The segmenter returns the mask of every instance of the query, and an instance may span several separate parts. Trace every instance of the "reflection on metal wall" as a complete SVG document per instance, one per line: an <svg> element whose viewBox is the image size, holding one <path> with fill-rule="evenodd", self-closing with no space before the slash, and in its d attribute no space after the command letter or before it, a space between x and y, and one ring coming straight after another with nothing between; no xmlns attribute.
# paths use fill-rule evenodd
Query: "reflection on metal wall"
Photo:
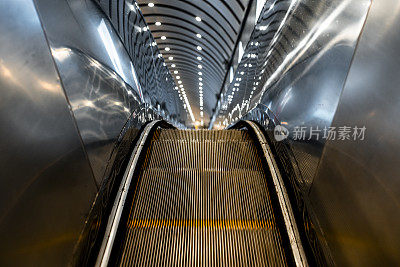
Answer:
<svg viewBox="0 0 400 267"><path fill-rule="evenodd" d="M120 37L106 15L102 13L98 6L93 1L67 0L36 0L37 7L66 93L95 176L99 186L106 175L104 171L114 145L123 127L132 114L137 117L139 113L148 113L152 109L165 118L173 123L185 122L186 114L173 81L161 58L156 57L153 51L156 47L151 46L151 33L142 29L147 29L143 20L132 20L135 31L131 32L123 44ZM138 10L129 9L130 14L136 14L137 18L141 18ZM142 123L134 127L140 128ZM61 18L64 23L58 23Z"/></svg>
<svg viewBox="0 0 400 267"><path fill-rule="evenodd" d="M97 192L97 188L74 122L70 115L70 111L33 3L28 0L8 0L0 2L0 167L0 266L27 266L31 265L42 266L57 266L68 263L92 202Z"/></svg>
<svg viewBox="0 0 400 267"><path fill-rule="evenodd" d="M297 126L312 126L322 128L330 126L350 64L354 49L364 21L369 4L369 0L361 1L277 1L266 1L266 3L231 84L221 100L219 113L214 124L218 127L226 127L246 115L270 113L277 124L282 123L291 133L292 148L295 153L303 175L303 182L308 188L312 181L323 146L324 142L313 137L309 140L293 142L293 129ZM257 117L253 120L261 121ZM306 132L307 138L310 132Z"/></svg>
<svg viewBox="0 0 400 267"><path fill-rule="evenodd" d="M366 127L365 140L331 140L326 143L319 167L310 192L310 197L338 266L398 266L400 262L400 159L400 108L399 104L400 64L399 50L400 44L400 2L395 0L373 1L354 57L332 125L336 127L357 125Z"/></svg>

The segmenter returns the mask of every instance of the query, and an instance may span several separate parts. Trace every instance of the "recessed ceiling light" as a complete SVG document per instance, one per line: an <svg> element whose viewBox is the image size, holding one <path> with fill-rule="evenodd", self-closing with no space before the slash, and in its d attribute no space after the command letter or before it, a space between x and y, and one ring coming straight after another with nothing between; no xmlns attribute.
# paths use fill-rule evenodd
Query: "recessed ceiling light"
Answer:
<svg viewBox="0 0 400 267"><path fill-rule="evenodd" d="M197 46L197 50L201 51L202 49L202 47L201 46Z"/></svg>
<svg viewBox="0 0 400 267"><path fill-rule="evenodd" d="M171 67L174 68L177 66L174 64L172 64Z"/></svg>
<svg viewBox="0 0 400 267"><path fill-rule="evenodd" d="M154 7L154 3L151 2L149 3L148 4L149 7Z"/></svg>
<svg viewBox="0 0 400 267"><path fill-rule="evenodd" d="M202 38L202 35L201 34L197 34L195 35L199 38Z"/></svg>
<svg viewBox="0 0 400 267"><path fill-rule="evenodd" d="M178 74L178 71L176 70L175 69L174 74Z"/></svg>
<svg viewBox="0 0 400 267"><path fill-rule="evenodd" d="M195 19L199 22L203 21L202 20L201 18L197 16Z"/></svg>
<svg viewBox="0 0 400 267"><path fill-rule="evenodd" d="M198 56L197 59L201 61L202 59L202 57Z"/></svg>
<svg viewBox="0 0 400 267"><path fill-rule="evenodd" d="M161 26L161 22L157 22L159 21L155 22L156 27L157 26Z"/></svg>
<svg viewBox="0 0 400 267"><path fill-rule="evenodd" d="M202 73L202 72L198 72L198 73L201 77Z"/></svg>
<svg viewBox="0 0 400 267"><path fill-rule="evenodd" d="M181 82L183 81L178 81L179 84L183 83Z"/></svg>
<svg viewBox="0 0 400 267"><path fill-rule="evenodd" d="M161 40L166 40L166 36L161 36Z"/></svg>
<svg viewBox="0 0 400 267"><path fill-rule="evenodd" d="M200 76L199 80L202 81L202 78Z"/></svg>
<svg viewBox="0 0 400 267"><path fill-rule="evenodd" d="M180 77L181 76L176 76L176 80L177 78L179 81Z"/></svg>
<svg viewBox="0 0 400 267"><path fill-rule="evenodd" d="M170 51L170 49L171 48L167 47L166 46L165 51Z"/></svg>
<svg viewBox="0 0 400 267"><path fill-rule="evenodd" d="M178 86L181 88L184 86L182 84Z"/></svg>
<svg viewBox="0 0 400 267"><path fill-rule="evenodd" d="M202 65L198 65L198 68L201 69L202 69Z"/></svg>
<svg viewBox="0 0 400 267"><path fill-rule="evenodd" d="M173 60L173 57L171 56L167 59L172 60Z"/></svg>
<svg viewBox="0 0 400 267"><path fill-rule="evenodd" d="M202 86L204 84L201 82L199 82L199 85Z"/></svg>

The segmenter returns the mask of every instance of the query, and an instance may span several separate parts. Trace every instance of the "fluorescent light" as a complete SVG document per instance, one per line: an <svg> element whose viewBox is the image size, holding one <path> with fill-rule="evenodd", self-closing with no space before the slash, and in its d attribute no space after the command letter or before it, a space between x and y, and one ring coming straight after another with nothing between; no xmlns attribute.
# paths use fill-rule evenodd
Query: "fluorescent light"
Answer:
<svg viewBox="0 0 400 267"><path fill-rule="evenodd" d="M244 54L244 52L243 43L240 41L239 43L238 58L238 62L239 64L242 59Z"/></svg>

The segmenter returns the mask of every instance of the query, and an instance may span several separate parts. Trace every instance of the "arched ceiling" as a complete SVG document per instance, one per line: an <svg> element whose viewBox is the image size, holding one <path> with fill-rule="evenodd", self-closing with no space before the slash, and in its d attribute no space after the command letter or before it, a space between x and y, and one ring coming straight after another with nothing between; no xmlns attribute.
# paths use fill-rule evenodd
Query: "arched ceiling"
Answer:
<svg viewBox="0 0 400 267"><path fill-rule="evenodd" d="M231 58L235 47L241 26L249 0L137 0L139 6L176 83L185 92L197 123L207 125L212 114L227 70L227 65Z"/></svg>

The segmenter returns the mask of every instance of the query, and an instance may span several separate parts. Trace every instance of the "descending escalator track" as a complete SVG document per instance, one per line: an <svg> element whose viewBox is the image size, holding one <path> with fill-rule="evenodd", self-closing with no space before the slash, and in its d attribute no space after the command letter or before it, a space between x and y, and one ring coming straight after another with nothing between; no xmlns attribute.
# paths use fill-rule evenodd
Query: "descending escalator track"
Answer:
<svg viewBox="0 0 400 267"><path fill-rule="evenodd" d="M97 262L97 266L115 265L124 266L141 265L197 266L220 265L255 265L270 266L303 265L298 263L292 250L293 244L284 221L285 216L278 203L279 197L274 191L274 186L271 174L267 173L255 141L246 130L194 130L156 129L147 147L142 153L134 152L132 159L141 157L141 164L137 168L137 182L129 189L120 190L132 195L130 202L123 204L124 208L118 220L117 231L111 232L105 240L105 253L100 254ZM113 236L111 244L109 236Z"/></svg>

